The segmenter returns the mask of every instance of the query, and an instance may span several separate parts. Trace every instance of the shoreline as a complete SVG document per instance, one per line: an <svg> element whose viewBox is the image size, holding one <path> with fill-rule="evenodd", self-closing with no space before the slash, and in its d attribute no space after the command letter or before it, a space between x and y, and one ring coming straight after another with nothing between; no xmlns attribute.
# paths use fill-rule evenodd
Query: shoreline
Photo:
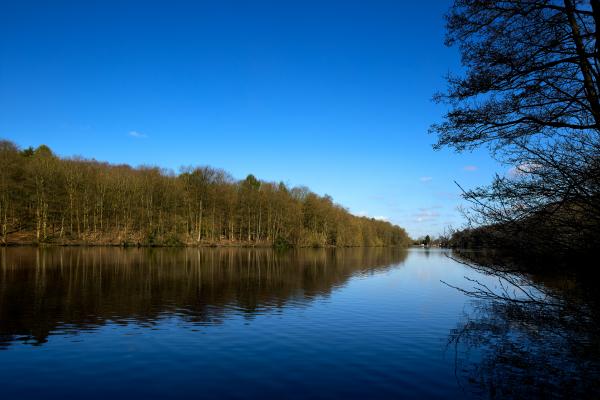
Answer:
<svg viewBox="0 0 600 400"><path fill-rule="evenodd" d="M29 231L11 232L4 237L0 236L0 247L18 247L22 246L35 247L109 247L132 248L253 248L291 249L298 248L356 248L367 247L371 248L382 247L406 248L411 246L378 244L346 245L325 244L312 242L308 239L299 239L295 244L284 239L266 240L242 240L228 239L212 240L205 237L199 241L188 236L166 235L148 239L147 236L138 233L132 234L116 233L112 235L106 233L86 234L81 238L63 237L53 234L49 235L43 240L37 239L35 232Z"/></svg>
<svg viewBox="0 0 600 400"><path fill-rule="evenodd" d="M228 242L180 243L182 244L165 244L159 243L155 244L137 243L133 243L129 242L125 243L95 242L46 242L24 241L10 241L6 243L0 243L0 248L21 247L36 247L40 248L61 247L95 247L118 248L216 248L254 248L283 250L288 249L332 249L355 248L398 248L407 249L414 246L388 246L384 245L378 246L350 246L346 245L342 246L328 245L324 246L308 245L299 245L279 246L269 243L250 243Z"/></svg>

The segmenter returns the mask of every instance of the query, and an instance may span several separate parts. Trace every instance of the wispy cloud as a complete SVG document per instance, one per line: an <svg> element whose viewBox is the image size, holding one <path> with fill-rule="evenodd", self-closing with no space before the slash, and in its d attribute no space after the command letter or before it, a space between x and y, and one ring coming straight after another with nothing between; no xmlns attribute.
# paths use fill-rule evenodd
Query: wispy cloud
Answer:
<svg viewBox="0 0 600 400"><path fill-rule="evenodd" d="M418 222L427 222L435 220L440 217L440 213L436 212L437 211L425 210L421 210L413 215L415 221Z"/></svg>
<svg viewBox="0 0 600 400"><path fill-rule="evenodd" d="M373 216L369 215L366 211L358 211L360 212L356 213L357 216L362 217L370 218L378 220L385 221L389 222L389 217L385 216Z"/></svg>
<svg viewBox="0 0 600 400"><path fill-rule="evenodd" d="M463 168L464 170L469 172L473 172L479 169L478 168L478 167L474 165L468 165Z"/></svg>
<svg viewBox="0 0 600 400"><path fill-rule="evenodd" d="M422 182L425 183L432 181L433 178L430 176L424 176L420 178L421 183Z"/></svg>
<svg viewBox="0 0 600 400"><path fill-rule="evenodd" d="M532 163L523 163L509 169L508 172L508 176L514 178L524 175L529 174L542 167L541 166L540 164Z"/></svg>
<svg viewBox="0 0 600 400"><path fill-rule="evenodd" d="M389 221L389 217L385 216L373 216L372 218L377 220L384 221Z"/></svg>
<svg viewBox="0 0 600 400"><path fill-rule="evenodd" d="M145 134L134 130L129 132L129 136L136 138L145 138L149 137Z"/></svg>

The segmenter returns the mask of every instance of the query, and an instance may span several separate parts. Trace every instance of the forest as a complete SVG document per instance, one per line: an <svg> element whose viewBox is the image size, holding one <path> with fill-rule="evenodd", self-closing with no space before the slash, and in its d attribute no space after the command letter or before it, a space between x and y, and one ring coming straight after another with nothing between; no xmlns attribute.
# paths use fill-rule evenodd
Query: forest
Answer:
<svg viewBox="0 0 600 400"><path fill-rule="evenodd" d="M208 167L182 167L178 173L152 166L132 167L128 165L116 165L78 157L64 158L57 156L45 145L21 150L16 144L2 139L0 143L0 212L2 244L97 244L131 246L232 245L290 247L407 246L410 240L405 230L388 222L353 215L326 195L320 196L303 187L289 187L285 184L261 181L252 175L238 181L224 170Z"/></svg>

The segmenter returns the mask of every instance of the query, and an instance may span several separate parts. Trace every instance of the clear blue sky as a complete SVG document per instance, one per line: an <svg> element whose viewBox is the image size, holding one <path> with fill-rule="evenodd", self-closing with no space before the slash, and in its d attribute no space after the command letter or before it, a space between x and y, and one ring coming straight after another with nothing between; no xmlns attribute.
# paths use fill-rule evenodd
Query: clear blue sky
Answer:
<svg viewBox="0 0 600 400"><path fill-rule="evenodd" d="M469 188L490 181L494 172L503 170L483 151L458 155L448 151L433 151L431 145L436 139L426 132L431 123L440 120L445 108L430 101L433 93L445 87L444 75L461 69L457 50L443 47L444 15L451 1L214 1L68 1L22 1L0 2L0 135L24 147L46 144L61 156L79 155L115 163L150 164L177 170L181 165L209 165L227 170L237 179L252 173L262 179L307 186L319 194L328 194L355 214L385 218L406 228L411 235L438 234L448 223L458 228L462 220L455 207L461 203L454 180Z"/></svg>

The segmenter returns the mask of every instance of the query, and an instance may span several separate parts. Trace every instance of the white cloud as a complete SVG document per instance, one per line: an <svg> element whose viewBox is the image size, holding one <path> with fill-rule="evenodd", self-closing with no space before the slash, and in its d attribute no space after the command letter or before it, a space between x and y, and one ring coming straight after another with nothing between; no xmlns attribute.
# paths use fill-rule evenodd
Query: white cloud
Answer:
<svg viewBox="0 0 600 400"><path fill-rule="evenodd" d="M508 172L508 176L514 178L534 172L535 170L540 168L541 166L540 164L532 163L523 163L509 169Z"/></svg>
<svg viewBox="0 0 600 400"><path fill-rule="evenodd" d="M465 171L472 172L476 171L478 168L477 166L473 165L468 165L463 168Z"/></svg>
<svg viewBox="0 0 600 400"><path fill-rule="evenodd" d="M378 220L385 221L389 222L389 217L385 216L371 216L365 211L360 211L355 214L356 216L370 218Z"/></svg>
<svg viewBox="0 0 600 400"><path fill-rule="evenodd" d="M426 222L431 221L437 219L440 215L438 212L429 210L422 210L414 214L415 221L418 222Z"/></svg>
<svg viewBox="0 0 600 400"><path fill-rule="evenodd" d="M389 217L385 216L374 216L371 218L382 221L387 221L385 222L389 221Z"/></svg>
<svg viewBox="0 0 600 400"><path fill-rule="evenodd" d="M420 178L420 181L426 183L432 181L433 178L430 176L424 176Z"/></svg>
<svg viewBox="0 0 600 400"><path fill-rule="evenodd" d="M129 132L129 136L136 138L145 138L149 137L145 134L134 130Z"/></svg>

